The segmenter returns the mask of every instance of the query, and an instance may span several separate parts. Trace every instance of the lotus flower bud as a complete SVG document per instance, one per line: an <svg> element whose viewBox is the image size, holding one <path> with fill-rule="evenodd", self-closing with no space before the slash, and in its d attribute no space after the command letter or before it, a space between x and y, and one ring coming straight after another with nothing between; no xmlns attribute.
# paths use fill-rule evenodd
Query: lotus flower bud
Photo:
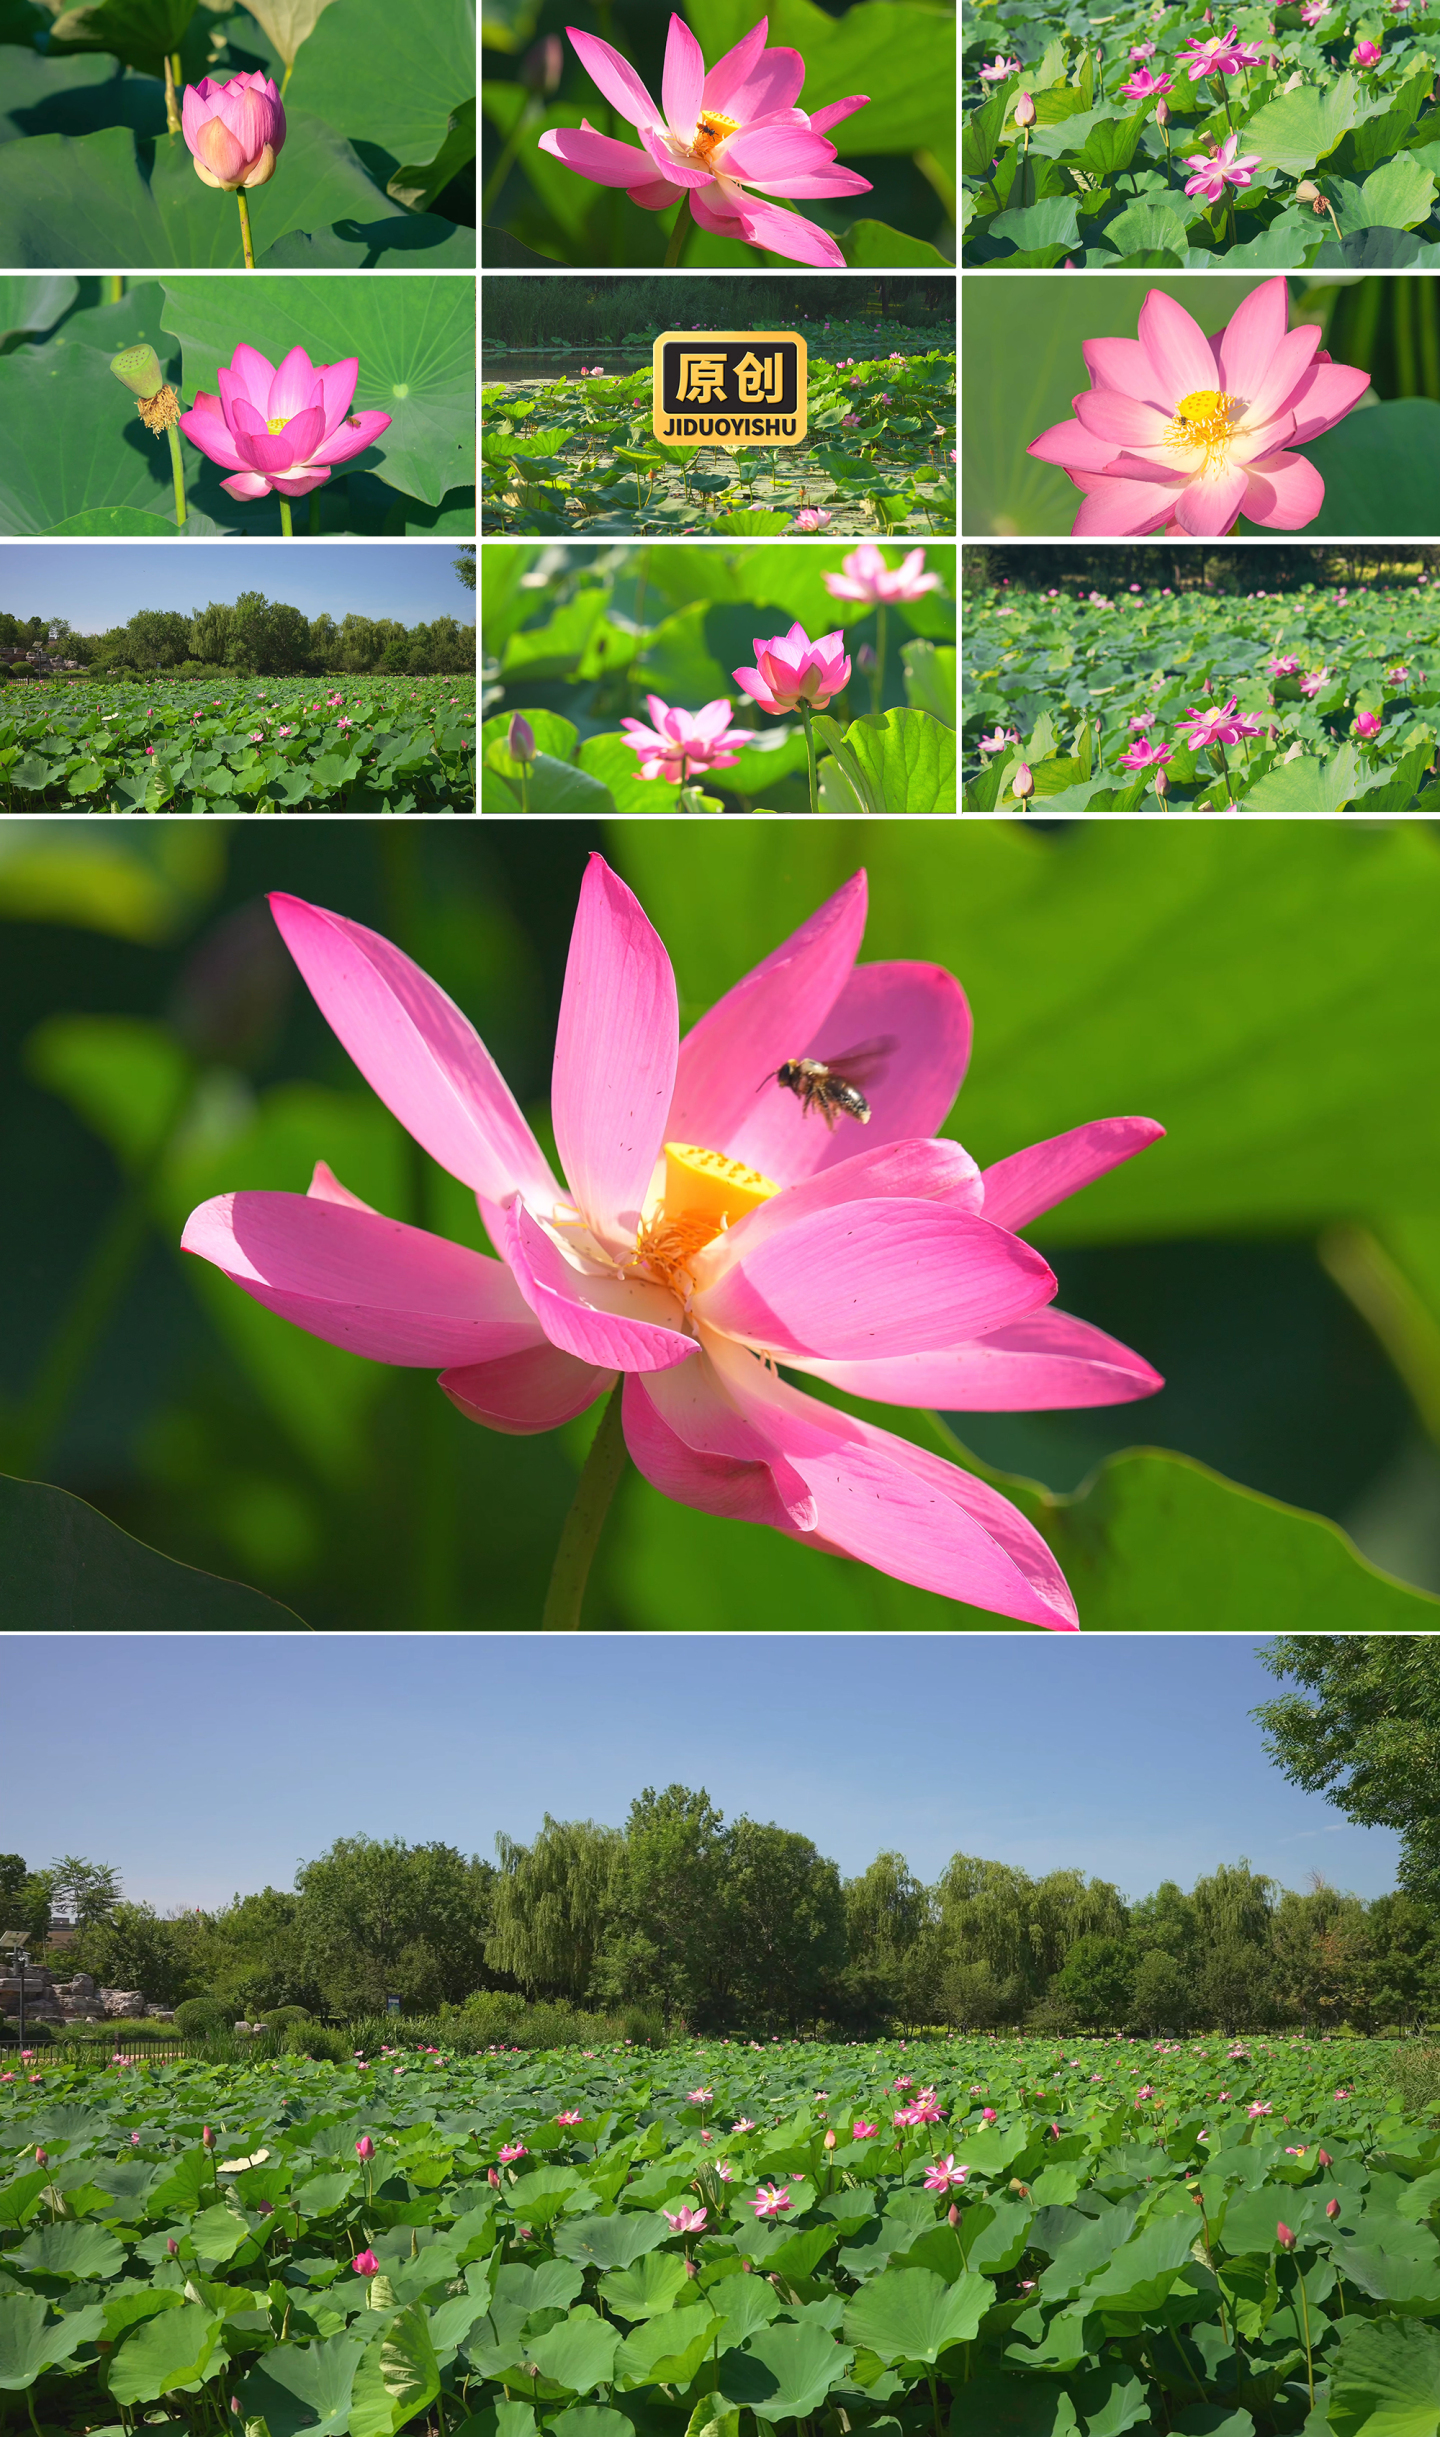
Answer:
<svg viewBox="0 0 1440 2437"><path fill-rule="evenodd" d="M958 2228L960 2220L960 2213L956 2204L952 2203L947 2212L948 2221L953 2228Z"/></svg>
<svg viewBox="0 0 1440 2437"><path fill-rule="evenodd" d="M513 759L527 765L533 762L537 750L533 731L523 715L517 712L512 716L507 734L507 747Z"/></svg>
<svg viewBox="0 0 1440 2437"><path fill-rule="evenodd" d="M487 2170L488 2182L494 2189L499 2187L500 2179L498 2171L492 2167Z"/></svg>
<svg viewBox="0 0 1440 2437"><path fill-rule="evenodd" d="M230 192L257 187L272 179L286 136L286 117L277 86L258 69L218 84L206 76L198 86L186 86L182 106L182 130L200 179L211 187Z"/></svg>
<svg viewBox="0 0 1440 2437"><path fill-rule="evenodd" d="M215 2135L211 2127L207 2124L202 2129L201 2137L203 2146L208 2150L215 2146Z"/></svg>
<svg viewBox="0 0 1440 2437"><path fill-rule="evenodd" d="M1035 123L1036 109L1033 97L1029 92L1021 92L1016 98L1013 115L1016 125L1026 129Z"/></svg>
<svg viewBox="0 0 1440 2437"><path fill-rule="evenodd" d="M1340 2215L1340 2202L1333 2198L1326 2205L1325 2214L1328 2220L1333 2221Z"/></svg>
<svg viewBox="0 0 1440 2437"><path fill-rule="evenodd" d="M837 2137L833 2129L828 2129L824 2135L823 2146L828 2150L833 2150L837 2144Z"/></svg>
<svg viewBox="0 0 1440 2437"><path fill-rule="evenodd" d="M1153 783L1158 794L1162 799L1168 791L1168 781L1163 767L1155 770L1153 774Z"/></svg>
<svg viewBox="0 0 1440 2437"><path fill-rule="evenodd" d="M368 2248L356 2255L352 2263L354 2272L367 2277L374 2276L378 2271L379 2263L374 2253Z"/></svg>
<svg viewBox="0 0 1440 2437"><path fill-rule="evenodd" d="M1293 2251L1296 2243L1296 2235L1283 2221L1277 2221L1276 2239L1280 2248L1287 2252Z"/></svg>
<svg viewBox="0 0 1440 2437"><path fill-rule="evenodd" d="M1317 2151L1318 2161L1322 2167L1328 2168L1332 2162L1329 2154L1322 2147Z"/></svg>
<svg viewBox="0 0 1440 2437"><path fill-rule="evenodd" d="M43 2147L37 2147L35 2151L35 2161L37 2165L45 2165L48 2161L48 2154Z"/></svg>
<svg viewBox="0 0 1440 2437"><path fill-rule="evenodd" d="M367 2134L361 2136L355 2143L356 2156L363 2161L368 2161L375 2156L375 2146L372 2138Z"/></svg>
<svg viewBox="0 0 1440 2437"><path fill-rule="evenodd" d="M1017 800L1024 801L1034 793L1034 780L1030 767L1022 762L1019 766L1012 782L1012 794Z"/></svg>
<svg viewBox="0 0 1440 2437"><path fill-rule="evenodd" d="M558 34L550 34L534 44L526 54L520 70L520 80L530 91L550 96L558 90L562 77L564 62L563 44Z"/></svg>
<svg viewBox="0 0 1440 2437"><path fill-rule="evenodd" d="M685 2261L685 2271L688 2279L694 2279L698 2274L698 2267L692 2258L687 2257Z"/></svg>
<svg viewBox="0 0 1440 2437"><path fill-rule="evenodd" d="M1163 128L1168 125L1170 114L1168 105L1162 95L1155 105L1154 116L1157 124Z"/></svg>

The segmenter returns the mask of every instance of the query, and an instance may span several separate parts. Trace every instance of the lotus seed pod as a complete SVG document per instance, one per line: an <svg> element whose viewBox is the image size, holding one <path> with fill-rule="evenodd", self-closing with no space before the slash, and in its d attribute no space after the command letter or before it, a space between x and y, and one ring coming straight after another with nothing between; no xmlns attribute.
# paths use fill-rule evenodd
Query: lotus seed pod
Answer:
<svg viewBox="0 0 1440 2437"><path fill-rule="evenodd" d="M1313 203L1320 199L1320 191L1313 181L1308 179L1304 179L1299 182L1296 192L1298 201L1309 203Z"/></svg>
<svg viewBox="0 0 1440 2437"><path fill-rule="evenodd" d="M164 387L164 375L155 349L146 342L122 350L111 359L110 370L137 399L149 400Z"/></svg>

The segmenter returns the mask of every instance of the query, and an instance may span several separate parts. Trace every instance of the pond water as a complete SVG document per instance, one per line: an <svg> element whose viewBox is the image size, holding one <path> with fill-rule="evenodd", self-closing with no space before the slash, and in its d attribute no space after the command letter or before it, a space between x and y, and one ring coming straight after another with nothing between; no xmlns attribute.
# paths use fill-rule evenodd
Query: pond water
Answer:
<svg viewBox="0 0 1440 2437"><path fill-rule="evenodd" d="M487 380L514 383L531 380L553 381L563 377L577 377L583 367L600 362L607 373L633 372L651 361L652 351L649 347L620 348L601 345L592 350L568 351L512 349L483 351L482 358L482 377Z"/></svg>

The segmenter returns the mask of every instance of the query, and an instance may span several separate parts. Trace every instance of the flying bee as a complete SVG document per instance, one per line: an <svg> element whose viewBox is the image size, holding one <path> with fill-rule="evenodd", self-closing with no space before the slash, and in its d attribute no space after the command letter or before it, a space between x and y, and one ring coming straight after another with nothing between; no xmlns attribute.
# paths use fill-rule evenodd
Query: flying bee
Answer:
<svg viewBox="0 0 1440 2437"><path fill-rule="evenodd" d="M827 1128L833 1131L837 1115L846 1114L862 1124L870 1122L871 1107L859 1085L862 1080L882 1075L899 1042L892 1036L881 1036L823 1061L811 1058L789 1058L764 1079L796 1094L804 1117L814 1108L824 1117Z"/></svg>

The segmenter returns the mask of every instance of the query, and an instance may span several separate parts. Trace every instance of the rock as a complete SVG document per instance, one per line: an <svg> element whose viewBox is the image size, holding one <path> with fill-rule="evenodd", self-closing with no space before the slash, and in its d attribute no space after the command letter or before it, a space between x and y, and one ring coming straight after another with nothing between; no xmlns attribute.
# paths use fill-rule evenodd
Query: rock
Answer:
<svg viewBox="0 0 1440 2437"><path fill-rule="evenodd" d="M74 1995L94 1998L97 1994L97 1984L93 1977L83 1972L78 1972L73 1977L69 1985Z"/></svg>
<svg viewBox="0 0 1440 2437"><path fill-rule="evenodd" d="M144 2010L147 2019L155 2019L163 2021L174 2021L174 2010L156 2005L147 2005Z"/></svg>
<svg viewBox="0 0 1440 2437"><path fill-rule="evenodd" d="M146 2002L142 1991L135 1990L127 1991L103 1988L97 1992L105 2018L132 2019L143 2016Z"/></svg>

